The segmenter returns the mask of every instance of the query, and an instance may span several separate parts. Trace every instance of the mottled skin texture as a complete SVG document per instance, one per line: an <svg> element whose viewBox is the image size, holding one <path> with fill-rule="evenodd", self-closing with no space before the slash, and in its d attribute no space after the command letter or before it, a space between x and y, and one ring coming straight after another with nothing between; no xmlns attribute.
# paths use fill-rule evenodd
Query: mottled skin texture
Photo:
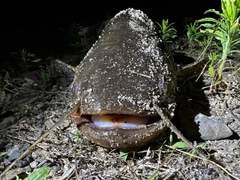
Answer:
<svg viewBox="0 0 240 180"><path fill-rule="evenodd" d="M79 107L79 111L72 115L74 122L78 124L80 132L96 143L105 147L120 148L134 148L146 144L162 132L165 126L160 119L156 123L156 118L154 118L154 124L142 125L136 129L106 128L95 127L89 120L89 115L119 114L145 116L158 116L153 106L154 103L159 104L167 116L171 117L175 107L176 67L171 57L161 47L161 40L157 37L154 24L141 10L128 9L118 13L107 25L103 31L99 39L89 51L82 61L76 68L74 80L72 86L75 98L75 102Z"/></svg>

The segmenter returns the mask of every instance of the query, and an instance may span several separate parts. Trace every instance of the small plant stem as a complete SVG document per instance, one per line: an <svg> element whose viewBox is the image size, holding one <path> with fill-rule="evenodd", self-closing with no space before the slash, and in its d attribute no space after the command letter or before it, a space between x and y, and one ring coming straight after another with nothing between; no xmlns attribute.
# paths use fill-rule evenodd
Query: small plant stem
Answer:
<svg viewBox="0 0 240 180"><path fill-rule="evenodd" d="M222 74L223 70L227 57L227 56L229 53L229 49L231 42L230 37L228 34L226 43L223 49L222 60L221 64L220 65L218 70L218 74L217 81L222 79Z"/></svg>
<svg viewBox="0 0 240 180"><path fill-rule="evenodd" d="M197 60L198 61L202 59L200 58L204 58L206 52L212 41L213 37L214 36L211 36L208 43L203 50L199 56Z"/></svg>

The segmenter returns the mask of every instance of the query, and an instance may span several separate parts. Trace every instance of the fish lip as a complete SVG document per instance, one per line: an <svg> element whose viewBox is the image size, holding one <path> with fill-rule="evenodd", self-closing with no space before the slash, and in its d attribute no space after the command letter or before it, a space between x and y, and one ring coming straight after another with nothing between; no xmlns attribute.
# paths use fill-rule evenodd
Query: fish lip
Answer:
<svg viewBox="0 0 240 180"><path fill-rule="evenodd" d="M106 148L110 148L117 149L121 148L130 150L137 149L150 142L154 140L159 134L165 130L166 126L165 122L161 120L161 119L155 122L149 124L139 125L133 128L127 127L122 128L106 127L100 127L95 125L89 120L84 120L84 117L83 120L79 123L74 122L77 124L77 127L81 134L85 136L90 140L95 143ZM83 115L81 116L85 116L87 115Z"/></svg>
<svg viewBox="0 0 240 180"><path fill-rule="evenodd" d="M129 150L132 150L137 149L153 141L159 134L165 130L166 126L164 122L165 121L158 121L158 122L143 126L140 126L136 128L100 128L90 123L86 123L79 126L80 125L77 126L80 132L90 140L95 143L106 148L117 149L121 148Z"/></svg>

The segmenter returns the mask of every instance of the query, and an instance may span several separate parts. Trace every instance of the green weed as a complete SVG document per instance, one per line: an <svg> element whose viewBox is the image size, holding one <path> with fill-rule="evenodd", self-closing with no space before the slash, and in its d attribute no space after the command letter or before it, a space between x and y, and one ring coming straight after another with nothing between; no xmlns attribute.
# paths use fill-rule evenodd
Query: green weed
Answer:
<svg viewBox="0 0 240 180"><path fill-rule="evenodd" d="M122 149L119 150L120 155L124 162L126 162L126 161L128 157L128 152L126 150Z"/></svg>
<svg viewBox="0 0 240 180"><path fill-rule="evenodd" d="M0 157L5 155L6 154L8 153L6 152L0 152Z"/></svg>
<svg viewBox="0 0 240 180"><path fill-rule="evenodd" d="M163 41L163 42L167 43L171 43L173 40L173 39L177 37L177 31L173 26L174 23L170 23L170 25L168 19L164 20L166 19L163 19L161 24L160 24L157 22L156 22L159 27L158 33L159 33Z"/></svg>
<svg viewBox="0 0 240 180"><path fill-rule="evenodd" d="M199 31L200 27L196 21L193 23L188 24L190 25L186 25L187 33L186 33L188 41L189 46L190 48L194 47L195 42L196 43L198 44L200 43L199 38L200 38L202 34Z"/></svg>
<svg viewBox="0 0 240 180"><path fill-rule="evenodd" d="M216 83L222 80L222 75L227 57L228 56L233 54L234 53L239 52L236 47L240 43L240 39L238 38L240 30L239 25L240 0L221 0L221 8L222 12L220 12L214 9L210 9L205 12L205 14L209 13L213 13L219 17L219 19L217 19L210 17L204 18L197 21L199 23L200 23L201 28L202 28L200 32L207 36L211 36L217 41L216 44L220 44L218 49L221 49L221 55L220 59L216 60L215 58L211 59L211 66L209 66L211 74L212 77L213 75L213 83Z"/></svg>
<svg viewBox="0 0 240 180"><path fill-rule="evenodd" d="M80 135L80 133L77 129L75 133L75 138L76 142L82 143L83 141Z"/></svg>
<svg viewBox="0 0 240 180"><path fill-rule="evenodd" d="M44 180L46 178L50 171L50 167L46 166L43 166L43 167L36 169L31 173L28 175L27 180ZM17 176L16 175L16 180L23 180Z"/></svg>
<svg viewBox="0 0 240 180"><path fill-rule="evenodd" d="M16 58L21 60L22 64L24 69L27 70L32 66L32 63L36 63L41 61L41 59L40 58L36 58L36 55L33 53L29 52L25 49L23 49L18 52L12 52L12 55L16 57Z"/></svg>
<svg viewBox="0 0 240 180"><path fill-rule="evenodd" d="M30 174L28 175L27 179L30 180L44 180L47 175L48 175L50 171L50 167L46 166L43 166L43 167L36 169ZM15 179L20 180L18 177Z"/></svg>
<svg viewBox="0 0 240 180"><path fill-rule="evenodd" d="M175 143L171 146L171 147L179 149L186 150L190 151L191 154L196 154L196 151L189 146L190 145L182 141L180 141ZM197 145L196 146L197 149L205 150L206 148L206 143L201 143Z"/></svg>
<svg viewBox="0 0 240 180"><path fill-rule="evenodd" d="M211 77L214 78L215 77L215 73L214 66L215 62L218 60L219 56L217 53L213 52L214 53L209 53L208 57L210 61L209 68L208 66L208 71Z"/></svg>

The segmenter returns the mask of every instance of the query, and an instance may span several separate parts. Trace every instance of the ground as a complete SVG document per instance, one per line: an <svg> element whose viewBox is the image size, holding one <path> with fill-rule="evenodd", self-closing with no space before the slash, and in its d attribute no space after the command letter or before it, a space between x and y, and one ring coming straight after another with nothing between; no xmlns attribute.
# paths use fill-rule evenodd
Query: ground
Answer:
<svg viewBox="0 0 240 180"><path fill-rule="evenodd" d="M121 155L122 151L118 150L104 148L90 142L84 137L79 134L75 124L71 122L70 118L66 118L60 126L54 130L25 157L10 170L3 179L16 179L17 176L23 179L33 170L43 166L49 166L51 170L46 179L56 180L63 179L142 179L225 179L240 179L240 142L239 138L240 134L240 72L235 68L230 68L222 74L224 79L229 85L224 90L216 93L208 93L211 78L206 70L202 75L201 79L203 86L200 88L207 98L209 109L209 113L225 123L235 134L231 137L226 139L205 141L206 146L202 151L208 157L208 161L190 150L182 149L173 149L169 143L170 131L168 130L152 143L135 151L128 153L126 161ZM54 65L47 65L49 76L47 83L45 83L46 77L41 76L41 70L37 69L13 78L5 70L5 76L1 79L5 86L1 88L0 127L0 151L7 153L0 155L0 173L17 158L45 132L70 111L72 107L72 99L70 86L72 77L68 77L55 70ZM232 59L228 59L226 66L239 68L239 60L237 56ZM64 56L61 60L70 62L80 60L79 56ZM191 99L191 92L188 96L182 99ZM202 104L196 100L192 105ZM181 141L175 138L174 141ZM196 94L192 97L196 98Z"/></svg>

